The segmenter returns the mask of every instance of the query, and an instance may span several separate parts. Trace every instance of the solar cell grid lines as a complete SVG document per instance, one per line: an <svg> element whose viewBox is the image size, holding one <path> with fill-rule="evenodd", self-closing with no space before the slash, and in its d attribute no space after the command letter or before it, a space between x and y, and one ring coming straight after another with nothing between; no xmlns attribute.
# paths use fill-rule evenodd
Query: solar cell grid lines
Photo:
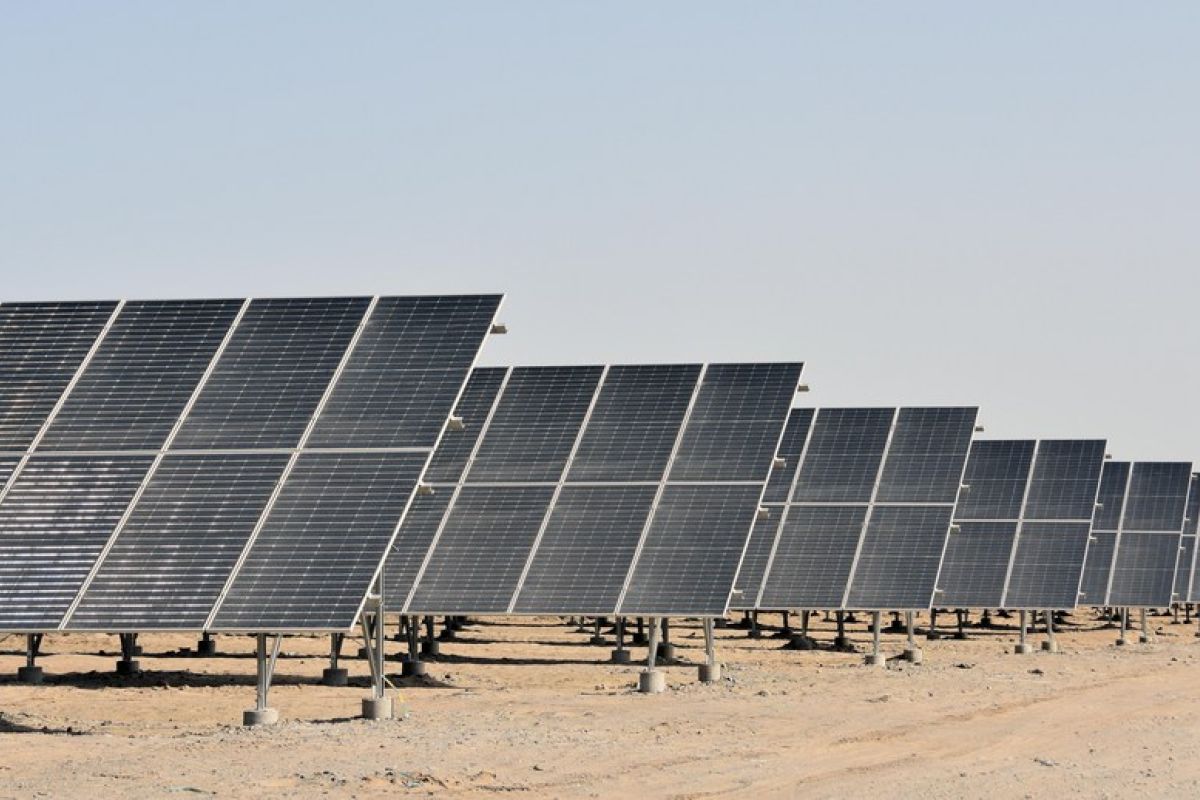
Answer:
<svg viewBox="0 0 1200 800"><path fill-rule="evenodd" d="M756 533L764 532L773 537L764 577L755 592L752 574L740 587L745 608L800 608L917 609L929 607L977 414L976 408L815 409L789 494L775 526L756 526ZM760 552L763 545L752 540L749 551Z"/></svg>
<svg viewBox="0 0 1200 800"><path fill-rule="evenodd" d="M411 560L402 558L387 567L389 596L409 598L399 610L406 614L481 613L651 614L649 608L671 614L723 614L789 405L799 383L801 365L682 365L511 368L502 380L476 373L467 387L478 386L480 400L488 396L485 383L499 393L478 406L479 425L449 433L444 441L455 457L434 456L434 463L457 464L461 474L419 571L411 577ZM402 527L399 540L425 541L434 525L423 516ZM700 480L693 469L701 451L713 455L712 471ZM774 440L764 452L758 443L773 420ZM671 521L705 510L682 527ZM731 439L734 430L746 431L749 441ZM474 441L453 441L474 429ZM505 532L498 540L490 535L494 526ZM688 478L674 479L680 463ZM663 569L681 577L663 580ZM503 516L481 527L480 519ZM766 462L755 468L755 453ZM693 421L701 430L689 436ZM679 457L690 446L692 456Z"/></svg>
<svg viewBox="0 0 1200 800"><path fill-rule="evenodd" d="M486 334L491 331L500 296L304 298L0 305L0 392L12 386L21 392L0 408L0 435L11 454L0 453L0 561L1 630L193 630L206 625L222 630L347 630L353 625Z"/></svg>

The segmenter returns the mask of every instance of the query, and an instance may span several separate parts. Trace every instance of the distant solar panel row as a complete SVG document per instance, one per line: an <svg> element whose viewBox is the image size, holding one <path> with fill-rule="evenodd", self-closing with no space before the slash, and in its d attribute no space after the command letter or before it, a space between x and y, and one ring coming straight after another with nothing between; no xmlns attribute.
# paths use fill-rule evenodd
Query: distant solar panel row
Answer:
<svg viewBox="0 0 1200 800"><path fill-rule="evenodd" d="M491 326L501 297L483 296L164 301L0 305L0 630L345 630L354 624L397 526Z"/></svg>
<svg viewBox="0 0 1200 800"><path fill-rule="evenodd" d="M756 523L739 576L734 608L791 609L923 609L930 604L977 415L976 408L860 408L852 409L796 409L791 412L779 453L785 465L772 472L765 497L772 518Z"/></svg>
<svg viewBox="0 0 1200 800"><path fill-rule="evenodd" d="M802 368L799 363L475 369L456 411L466 429L448 433L434 456L427 478L435 493L418 497L393 547L386 568L385 599L392 610L409 614L512 613L717 615L726 611L734 575L759 503Z"/></svg>
<svg viewBox="0 0 1200 800"><path fill-rule="evenodd" d="M938 583L937 605L955 608L1057 609L1076 606L1107 443L1101 440L1018 440L1014 441L976 441L972 446L955 514L956 528L949 538Z"/></svg>
<svg viewBox="0 0 1200 800"><path fill-rule="evenodd" d="M1104 465L1096 513L1092 525L1092 539L1082 582L1080 603L1098 606L1163 607L1172 603L1191 480L1191 463L1173 462L1109 462Z"/></svg>

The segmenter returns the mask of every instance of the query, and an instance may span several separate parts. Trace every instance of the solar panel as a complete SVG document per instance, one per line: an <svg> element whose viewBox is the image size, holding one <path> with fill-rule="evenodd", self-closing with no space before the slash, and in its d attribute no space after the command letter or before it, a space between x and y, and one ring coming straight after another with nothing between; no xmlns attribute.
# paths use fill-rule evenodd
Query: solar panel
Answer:
<svg viewBox="0 0 1200 800"><path fill-rule="evenodd" d="M1105 605L1125 607L1165 607L1171 603L1174 579L1178 560L1191 476L1191 464L1176 462L1135 462L1129 479L1120 526L1116 539Z"/></svg>
<svg viewBox="0 0 1200 800"><path fill-rule="evenodd" d="M14 452L0 457L0 630L343 630L353 626L499 306L500 296L287 299L0 305L0 375L22 391L4 406L0 432Z"/></svg>
<svg viewBox="0 0 1200 800"><path fill-rule="evenodd" d="M741 602L753 608L797 608L920 609L929 607L978 411L972 407L970 408L819 409L814 412L787 504L781 507L763 580L752 603L744 596ZM790 422L804 420L793 411ZM763 546L752 541L751 546L757 551Z"/></svg>
<svg viewBox="0 0 1200 800"><path fill-rule="evenodd" d="M79 303L0 303L0 451L23 452L30 446L93 346L118 307L116 302Z"/></svg>
<svg viewBox="0 0 1200 800"><path fill-rule="evenodd" d="M1173 462L1110 462L1105 464L1100 493L1081 591L1082 602L1094 605L1126 607L1164 607L1170 605L1182 544L1191 478L1191 463Z"/></svg>
<svg viewBox="0 0 1200 800"><path fill-rule="evenodd" d="M956 529L950 536L938 581L937 604L955 608L1074 608L1085 556L1106 444L1102 440L977 441L973 443L955 513Z"/></svg>
<svg viewBox="0 0 1200 800"><path fill-rule="evenodd" d="M83 456L32 456L15 477L0 509L0 631L42 631L55 629L152 464L152 457L111 455Z"/></svg>
<svg viewBox="0 0 1200 800"><path fill-rule="evenodd" d="M124 528L101 564L84 597L64 626L73 630L110 630L202 629L288 461L286 454L237 454L170 455L163 460L151 478Z"/></svg>
<svg viewBox="0 0 1200 800"><path fill-rule="evenodd" d="M243 301L234 300L193 301L127 301L39 443L39 451L157 450L166 440L237 315Z"/></svg>
<svg viewBox="0 0 1200 800"><path fill-rule="evenodd" d="M501 387L497 400L477 404L478 425L445 437L454 456L434 455L448 466L441 477L462 473L438 526L429 518L406 522L399 540L421 542L433 535L434 542L414 580L410 560L388 561L388 580L394 598L404 594L406 582L416 581L400 611L407 614L508 613L717 615L724 612L790 401L799 383L800 365L663 365L513 368L505 378L473 376L471 384Z"/></svg>

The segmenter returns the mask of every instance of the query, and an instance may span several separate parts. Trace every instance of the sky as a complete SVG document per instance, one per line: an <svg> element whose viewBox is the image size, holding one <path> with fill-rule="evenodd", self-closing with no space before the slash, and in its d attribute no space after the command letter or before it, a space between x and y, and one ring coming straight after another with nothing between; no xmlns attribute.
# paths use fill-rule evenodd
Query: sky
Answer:
<svg viewBox="0 0 1200 800"><path fill-rule="evenodd" d="M503 292L509 335L489 340L482 360L496 364L770 360L804 360L813 405L979 404L987 437L1106 437L1115 458L1200 460L1200 101L1200 3L723 2L197 3L22 3L0 2L0 296L2 300Z"/></svg>

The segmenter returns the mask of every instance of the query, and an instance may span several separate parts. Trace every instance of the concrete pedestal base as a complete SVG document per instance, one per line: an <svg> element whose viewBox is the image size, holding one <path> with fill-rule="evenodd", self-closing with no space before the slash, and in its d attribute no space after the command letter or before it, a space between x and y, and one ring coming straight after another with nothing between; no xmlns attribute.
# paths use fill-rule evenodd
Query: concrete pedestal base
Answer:
<svg viewBox="0 0 1200 800"><path fill-rule="evenodd" d="M362 699L362 718L369 720L383 720L392 718L393 710L392 698L386 696L381 698L368 697Z"/></svg>
<svg viewBox="0 0 1200 800"><path fill-rule="evenodd" d="M421 644L420 651L421 655L428 656L436 656L440 654L440 646L438 641L423 640Z"/></svg>
<svg viewBox="0 0 1200 800"><path fill-rule="evenodd" d="M921 649L917 648L905 648L903 655L904 659L915 665L920 665L923 661L923 653Z"/></svg>
<svg viewBox="0 0 1200 800"><path fill-rule="evenodd" d="M660 644L657 651L659 661L673 661L676 657L676 645L667 643L669 644Z"/></svg>
<svg viewBox="0 0 1200 800"><path fill-rule="evenodd" d="M906 631L904 623L896 619L892 619L885 629L887 632L894 633L903 633Z"/></svg>
<svg viewBox="0 0 1200 800"><path fill-rule="evenodd" d="M1139 644L1147 644L1150 642L1150 638L1144 635L1140 635L1138 640Z"/></svg>
<svg viewBox="0 0 1200 800"><path fill-rule="evenodd" d="M636 632L630 635L630 644L638 646L644 646L648 644L648 638L646 634L642 633L636 633ZM1196 635L1200 636L1200 632Z"/></svg>
<svg viewBox="0 0 1200 800"><path fill-rule="evenodd" d="M348 683L348 670L340 668L324 668L321 680L322 685L333 687L345 687Z"/></svg>
<svg viewBox="0 0 1200 800"><path fill-rule="evenodd" d="M632 655L630 651L625 649L614 649L611 653L611 662L617 664L628 664L632 663Z"/></svg>
<svg viewBox="0 0 1200 800"><path fill-rule="evenodd" d="M441 641L453 641L457 639L456 631L452 628L445 628L438 634L437 639Z"/></svg>
<svg viewBox="0 0 1200 800"><path fill-rule="evenodd" d="M1032 646L1027 643L1019 643L1014 646L1014 653L1020 655L1026 655L1032 653Z"/></svg>
<svg viewBox="0 0 1200 800"><path fill-rule="evenodd" d="M722 672L720 664L701 664L698 668L698 677L700 682L707 683L712 683L720 681Z"/></svg>
<svg viewBox="0 0 1200 800"><path fill-rule="evenodd" d="M942 635L937 631L931 630L926 633L925 638L930 641L936 641L941 639Z"/></svg>
<svg viewBox="0 0 1200 800"><path fill-rule="evenodd" d="M589 644L595 646L604 646L609 643L607 639L603 636L593 636L589 638Z"/></svg>
<svg viewBox="0 0 1200 800"><path fill-rule="evenodd" d="M714 628L721 629L725 629L728 625L728 620L724 617L719 617L714 619Z"/></svg>
<svg viewBox="0 0 1200 800"><path fill-rule="evenodd" d="M794 635L784 647L787 649L802 650L814 650L815 644L811 638L803 635Z"/></svg>
<svg viewBox="0 0 1200 800"><path fill-rule="evenodd" d="M666 687L665 674L657 671L644 671L639 674L639 680L638 689L640 693L650 694L663 692Z"/></svg>
<svg viewBox="0 0 1200 800"><path fill-rule="evenodd" d="M197 642L196 649L196 656L207 657L215 656L217 652L216 641L211 639L206 640L202 639Z"/></svg>
<svg viewBox="0 0 1200 800"><path fill-rule="evenodd" d="M23 666L18 669L17 676L18 682L29 684L41 684L44 680L44 673L41 667L35 666Z"/></svg>
<svg viewBox="0 0 1200 800"><path fill-rule="evenodd" d="M426 675L426 663L419 661L409 661L407 660L401 663L401 675L404 677L417 677Z"/></svg>
<svg viewBox="0 0 1200 800"><path fill-rule="evenodd" d="M116 661L116 673L119 675L128 676L135 675L140 672L140 665L138 661L134 660L125 660L124 659Z"/></svg>
<svg viewBox="0 0 1200 800"><path fill-rule="evenodd" d="M1115 645L1118 646L1123 646L1127 645L1127 640L1123 639L1119 639L1115 641Z"/></svg>
<svg viewBox="0 0 1200 800"><path fill-rule="evenodd" d="M855 649L847 637L835 637L833 644L834 650L851 652Z"/></svg>
<svg viewBox="0 0 1200 800"><path fill-rule="evenodd" d="M1043 641L1041 644L1041 649L1046 652L1051 653L1055 653L1059 652L1058 643L1055 641Z"/></svg>
<svg viewBox="0 0 1200 800"><path fill-rule="evenodd" d="M243 711L243 726L255 726L272 725L277 723L279 719L278 711L274 709L269 708L265 709L252 709Z"/></svg>
<svg viewBox="0 0 1200 800"><path fill-rule="evenodd" d="M956 631L953 635L952 639L959 640L965 640L968 638L965 632L958 632Z"/></svg>
<svg viewBox="0 0 1200 800"><path fill-rule="evenodd" d="M872 653L866 655L864 659L864 664L867 666L877 667L884 666L887 660L885 654L881 653Z"/></svg>

